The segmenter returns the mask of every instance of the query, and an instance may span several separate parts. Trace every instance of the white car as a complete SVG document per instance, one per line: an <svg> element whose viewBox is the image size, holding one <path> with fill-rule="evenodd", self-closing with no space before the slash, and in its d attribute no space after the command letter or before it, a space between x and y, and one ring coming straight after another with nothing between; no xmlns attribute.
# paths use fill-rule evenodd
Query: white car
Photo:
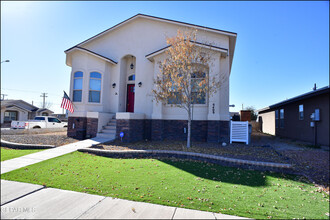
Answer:
<svg viewBox="0 0 330 220"><path fill-rule="evenodd" d="M35 120L23 121L12 121L11 124L11 128L14 129L30 129L49 128L62 128L67 127L67 122L61 122L58 118L49 116L38 116L33 119Z"/></svg>

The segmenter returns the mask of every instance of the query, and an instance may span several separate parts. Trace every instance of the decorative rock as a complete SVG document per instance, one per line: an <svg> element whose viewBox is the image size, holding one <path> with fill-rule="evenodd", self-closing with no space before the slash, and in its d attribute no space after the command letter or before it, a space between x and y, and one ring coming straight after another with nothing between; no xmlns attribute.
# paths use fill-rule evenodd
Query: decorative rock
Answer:
<svg viewBox="0 0 330 220"><path fill-rule="evenodd" d="M227 145L224 141L222 144L223 147L227 146Z"/></svg>

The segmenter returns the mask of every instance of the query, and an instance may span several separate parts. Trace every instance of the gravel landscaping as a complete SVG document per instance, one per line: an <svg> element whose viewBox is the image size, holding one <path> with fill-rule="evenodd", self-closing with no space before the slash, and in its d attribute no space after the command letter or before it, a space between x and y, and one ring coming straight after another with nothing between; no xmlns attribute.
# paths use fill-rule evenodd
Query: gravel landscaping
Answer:
<svg viewBox="0 0 330 220"><path fill-rule="evenodd" d="M78 140L68 137L67 136L67 132L62 130L58 131L54 131L42 133L42 131L39 131L39 133L31 133L33 134L25 133L23 132L19 133L15 131L8 132L4 135L2 131L1 138L3 140L15 143L29 144L50 145L60 146L72 143L79 141Z"/></svg>

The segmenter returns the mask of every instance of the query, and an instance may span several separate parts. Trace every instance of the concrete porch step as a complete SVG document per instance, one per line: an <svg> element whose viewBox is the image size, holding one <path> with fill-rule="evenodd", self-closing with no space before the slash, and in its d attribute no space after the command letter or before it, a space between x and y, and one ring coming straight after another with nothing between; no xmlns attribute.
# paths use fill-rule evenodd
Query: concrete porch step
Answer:
<svg viewBox="0 0 330 220"><path fill-rule="evenodd" d="M103 128L102 133L113 134L117 133L116 132L116 130L114 129L108 129L110 130L106 129L104 129Z"/></svg>
<svg viewBox="0 0 330 220"><path fill-rule="evenodd" d="M111 134L113 133L97 133L96 137L101 138L106 138L113 139L114 141L115 137L115 133Z"/></svg>
<svg viewBox="0 0 330 220"><path fill-rule="evenodd" d="M103 129L110 130L116 130L116 126L114 125L106 125L108 126L103 126Z"/></svg>
<svg viewBox="0 0 330 220"><path fill-rule="evenodd" d="M116 125L116 121L111 121L106 124L108 125L111 126L109 125L114 125L115 126Z"/></svg>

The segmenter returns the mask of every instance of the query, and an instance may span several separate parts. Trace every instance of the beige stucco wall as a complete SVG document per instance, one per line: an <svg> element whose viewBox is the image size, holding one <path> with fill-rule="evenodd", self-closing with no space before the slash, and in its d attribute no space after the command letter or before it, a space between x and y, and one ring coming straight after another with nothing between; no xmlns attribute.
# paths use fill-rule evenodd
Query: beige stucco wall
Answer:
<svg viewBox="0 0 330 220"><path fill-rule="evenodd" d="M262 128L262 132L265 133L273 135L275 135L275 111L270 111L272 112L262 113L257 116L262 118L262 125L261 123ZM260 124L260 119L259 122Z"/></svg>
<svg viewBox="0 0 330 220"><path fill-rule="evenodd" d="M128 72L132 70L127 69L131 62L127 57L134 56L135 90L135 97L134 112L145 114L146 119L177 119L181 120L186 119L186 111L165 105L161 105L154 103L151 91L154 88L153 81L159 70L157 62L163 59L163 54L156 57L153 62L147 59L146 55L167 46L166 41L167 36L171 37L176 35L178 29L186 30L178 24L174 24L142 18L137 18L110 32L81 46L92 51L112 59L119 64L112 64L94 56L80 51L70 52L72 69L71 76L71 80L70 97L72 97L73 79L74 72L81 71L84 73L83 84L83 95L81 103L75 103L75 112L68 116L86 116L88 112L112 112L110 113L122 112L126 110L126 80ZM219 91L213 96L209 100L207 104L194 107L194 120L229 120L229 57L221 57L218 53L214 55L214 62L210 70L210 75L220 73L225 79ZM89 74L92 70L102 73L101 103L88 103ZM229 49L229 37L224 35L202 30L198 32L197 41L205 43L211 43L216 46ZM211 112L213 103L215 104L215 113ZM138 82L142 82L142 87L137 86ZM112 83L116 83L116 87L112 88Z"/></svg>

